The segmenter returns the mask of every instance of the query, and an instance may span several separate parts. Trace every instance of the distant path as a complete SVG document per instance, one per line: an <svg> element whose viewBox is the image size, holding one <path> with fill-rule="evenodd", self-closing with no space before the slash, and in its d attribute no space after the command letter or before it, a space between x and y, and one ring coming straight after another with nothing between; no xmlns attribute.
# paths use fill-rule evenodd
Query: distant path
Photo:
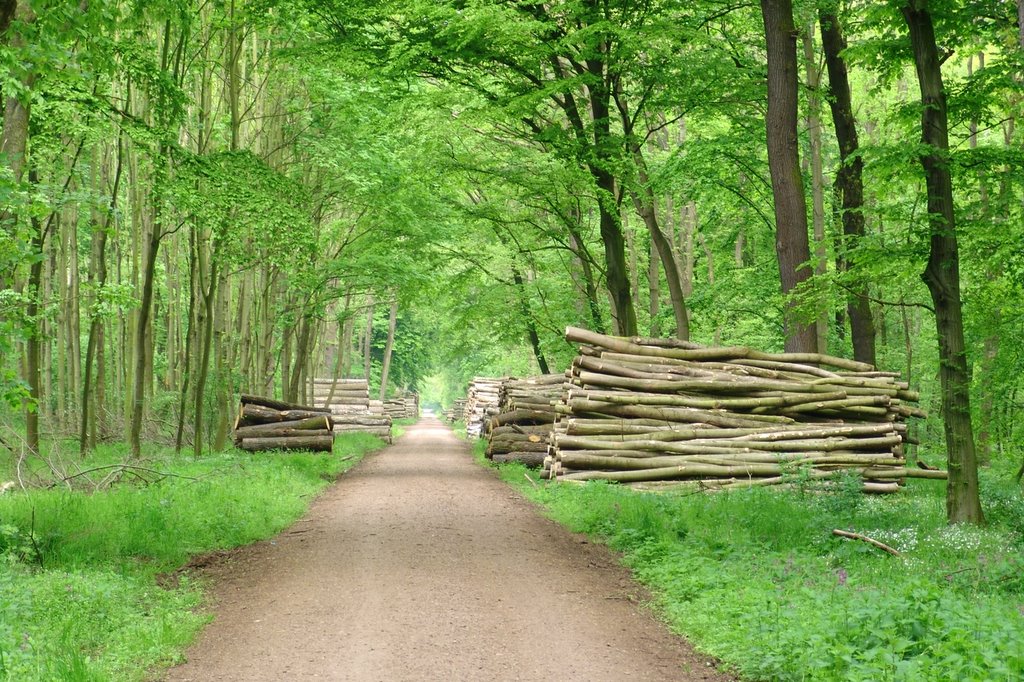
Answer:
<svg viewBox="0 0 1024 682"><path fill-rule="evenodd" d="M396 444L357 465L315 503L310 514L275 539L241 550L207 571L213 580L217 617L187 655L188 663L170 670L168 681L231 681L358 680L389 682L420 680L528 680L532 681L727 680L634 601L639 591L608 550L588 543L541 516L536 508L471 459L470 448L439 422L427 419L412 427Z"/></svg>

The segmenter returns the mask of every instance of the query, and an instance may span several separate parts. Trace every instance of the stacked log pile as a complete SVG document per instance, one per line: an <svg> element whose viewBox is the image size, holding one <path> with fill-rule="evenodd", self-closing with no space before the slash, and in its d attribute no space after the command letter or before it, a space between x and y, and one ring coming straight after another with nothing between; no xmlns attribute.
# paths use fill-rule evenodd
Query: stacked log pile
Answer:
<svg viewBox="0 0 1024 682"><path fill-rule="evenodd" d="M234 426L233 436L236 447L249 451L286 450L331 451L333 447L334 423L329 409L292 404L258 396L242 395L238 414Z"/></svg>
<svg viewBox="0 0 1024 682"><path fill-rule="evenodd" d="M487 418L498 414L499 406L500 390L502 379L498 378L476 377L471 381L469 386L464 415L467 425L466 430L469 437L482 437L484 425Z"/></svg>
<svg viewBox="0 0 1024 682"><path fill-rule="evenodd" d="M816 354L767 354L744 347L714 348L671 340L610 337L570 327L565 338L582 346L570 370L571 378L545 463L546 476L564 480L611 480L629 483L694 480L701 489L721 489L790 483L795 472L808 480L833 478L840 469L861 474L865 492L894 492L906 477L946 478L943 471L907 468L903 448L908 441L906 418L926 416L912 404L919 398L896 373L882 372L865 363Z"/></svg>
<svg viewBox="0 0 1024 682"><path fill-rule="evenodd" d="M488 441L486 456L496 462L519 462L532 466L540 466L543 462L549 446L551 430L559 415L556 406L561 400L566 375L562 373L537 376L522 379L508 378L502 382L499 392L499 412L488 420L485 430Z"/></svg>
<svg viewBox="0 0 1024 682"><path fill-rule="evenodd" d="M368 389L368 383L362 379L340 379L336 380L321 378L314 378L312 384L314 405L327 407L331 408L332 414L361 413L368 413L370 404Z"/></svg>
<svg viewBox="0 0 1024 682"><path fill-rule="evenodd" d="M450 423L463 420L464 418L466 399L464 398L455 399L452 407L444 412L446 420Z"/></svg>
<svg viewBox="0 0 1024 682"><path fill-rule="evenodd" d="M384 401L383 409L385 413L394 419L408 418L415 419L419 418L419 407L418 394L411 392L406 392L394 398Z"/></svg>
<svg viewBox="0 0 1024 682"><path fill-rule="evenodd" d="M391 417L384 414L371 412L368 382L362 379L318 379L313 379L313 395L315 404L329 410L333 418L333 428L335 433L362 432L376 436L390 443L392 421Z"/></svg>

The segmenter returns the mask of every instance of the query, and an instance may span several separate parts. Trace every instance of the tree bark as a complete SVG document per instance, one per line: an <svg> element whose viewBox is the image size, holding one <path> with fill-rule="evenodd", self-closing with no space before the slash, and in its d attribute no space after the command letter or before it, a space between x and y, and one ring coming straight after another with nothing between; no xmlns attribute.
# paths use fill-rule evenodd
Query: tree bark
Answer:
<svg viewBox="0 0 1024 682"><path fill-rule="evenodd" d="M797 130L797 68L796 35L791 0L761 0L767 49L768 105L766 120L767 145L776 223L776 245L782 292L787 298L785 305L785 351L817 353L816 326L803 320L806 315L798 312L800 286L811 278L807 215L799 160Z"/></svg>
<svg viewBox="0 0 1024 682"><path fill-rule="evenodd" d="M549 374L548 364L541 348L540 340L535 319L530 306L524 279L517 265L513 262L511 269L523 320L531 347L541 373Z"/></svg>
<svg viewBox="0 0 1024 682"><path fill-rule="evenodd" d="M949 476L947 488L947 518L950 523L984 523L984 518L980 504L977 465L971 418L969 387L970 379L965 346L959 276L958 246L949 156L947 106L941 70L941 63L931 15L927 8L927 0L912 0L901 7L909 32L921 94L923 151L920 158L926 179L930 253L922 278L928 287L934 305L939 349L941 395Z"/></svg>
<svg viewBox="0 0 1024 682"><path fill-rule="evenodd" d="M92 407L90 397L93 387L93 364L97 354L102 348L102 340L101 331L102 319L95 311L91 311L89 333L85 358L84 377L82 389L82 399L79 450L83 456L95 446L95 439L90 437L90 419L96 420L96 415L92 415ZM98 290L102 290L105 285L107 276L106 259L107 233L111 218L116 208L122 172L122 163L123 159L121 139L119 135L115 143L117 148L114 177L107 214L102 223L94 231L94 246L92 256L92 265L95 269L95 283ZM98 380L101 384L104 380L103 373L98 373Z"/></svg>
<svg viewBox="0 0 1024 682"><path fill-rule="evenodd" d="M369 293L367 305L367 317L363 342L363 371L364 379L369 383L371 372L373 325L374 303L373 295Z"/></svg>
<svg viewBox="0 0 1024 682"><path fill-rule="evenodd" d="M384 400L386 393L392 353L397 322L398 301L396 296L391 303L389 314L388 330L382 365L379 399Z"/></svg>
<svg viewBox="0 0 1024 682"><path fill-rule="evenodd" d="M802 33L802 41L806 74L807 96L807 124L812 185L812 219L815 254L815 275L824 276L826 272L827 253L825 240L824 183L822 152L820 85L821 80L817 65L817 55L814 44L814 22L809 22ZM827 353L829 315L825 306L820 306L816 322L816 331L818 352Z"/></svg>
<svg viewBox="0 0 1024 682"><path fill-rule="evenodd" d="M853 111L850 85L845 61L842 56L846 43L837 15L822 10L819 14L823 50L829 77L830 97L828 98L839 148L841 164L836 174L835 184L841 194L843 234L839 267L846 270L852 267L846 254L854 249L865 234L864 203L862 176L863 163L859 154L859 143ZM876 365L875 331L866 284L858 279L849 286L848 309L854 357L858 361Z"/></svg>

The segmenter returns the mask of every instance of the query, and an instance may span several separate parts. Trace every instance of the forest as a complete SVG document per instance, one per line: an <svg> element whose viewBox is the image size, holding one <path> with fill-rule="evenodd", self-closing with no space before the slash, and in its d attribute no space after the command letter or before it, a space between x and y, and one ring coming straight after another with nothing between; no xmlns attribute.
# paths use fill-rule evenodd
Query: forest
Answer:
<svg viewBox="0 0 1024 682"><path fill-rule="evenodd" d="M0 0L0 97L4 103L0 159L0 454L13 462L42 456L90 458L107 446L139 463L156 447L208 458L229 450L240 393L255 393L294 403L310 402L315 377L366 379L373 399L415 390L424 406L449 408L474 376L524 376L563 371L577 352L563 335L569 325L621 337L669 337L702 344L842 357L901 373L930 417L912 422L913 456L949 470L945 514L949 523L985 523L979 469L1019 483L1024 470L1024 357L1024 132L1015 125L1024 105L1024 2L1003 0L554 0L298 0Z"/></svg>

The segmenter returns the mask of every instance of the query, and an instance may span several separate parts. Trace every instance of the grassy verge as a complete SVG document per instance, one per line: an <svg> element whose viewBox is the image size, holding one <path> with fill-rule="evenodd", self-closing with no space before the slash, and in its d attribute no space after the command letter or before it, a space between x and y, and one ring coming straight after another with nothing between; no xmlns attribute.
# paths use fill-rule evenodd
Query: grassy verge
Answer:
<svg viewBox="0 0 1024 682"><path fill-rule="evenodd" d="M380 440L363 434L347 434L336 439L334 454L252 454L237 452L206 456L198 460L164 451L148 453L144 467L174 476L148 475L149 483L127 480L99 493L61 488L8 493L0 498L0 680L140 680L154 667L172 664L209 617L202 612L203 591L185 575L172 586L161 587L160 576L185 564L192 555L240 546L273 535L302 515L316 494L365 453L381 446ZM123 460L121 448L110 448L96 454L85 466L96 467Z"/></svg>
<svg viewBox="0 0 1024 682"><path fill-rule="evenodd" d="M419 421L418 419L405 417L393 420L392 427L392 439L396 440L402 436L406 431L408 426L413 425Z"/></svg>
<svg viewBox="0 0 1024 682"><path fill-rule="evenodd" d="M506 481L545 507L551 516L575 531L590 534L623 553L625 562L656 596L656 607L674 629L748 680L1018 680L1024 673L1024 500L1005 472L983 472L988 528L948 527L944 519L944 486L923 480L897 496L863 497L853 487L830 494L762 489L705 495L644 495L613 484L531 486L519 465L501 467ZM843 541L830 533L835 528L854 530L896 547L903 556L892 557L862 542Z"/></svg>

